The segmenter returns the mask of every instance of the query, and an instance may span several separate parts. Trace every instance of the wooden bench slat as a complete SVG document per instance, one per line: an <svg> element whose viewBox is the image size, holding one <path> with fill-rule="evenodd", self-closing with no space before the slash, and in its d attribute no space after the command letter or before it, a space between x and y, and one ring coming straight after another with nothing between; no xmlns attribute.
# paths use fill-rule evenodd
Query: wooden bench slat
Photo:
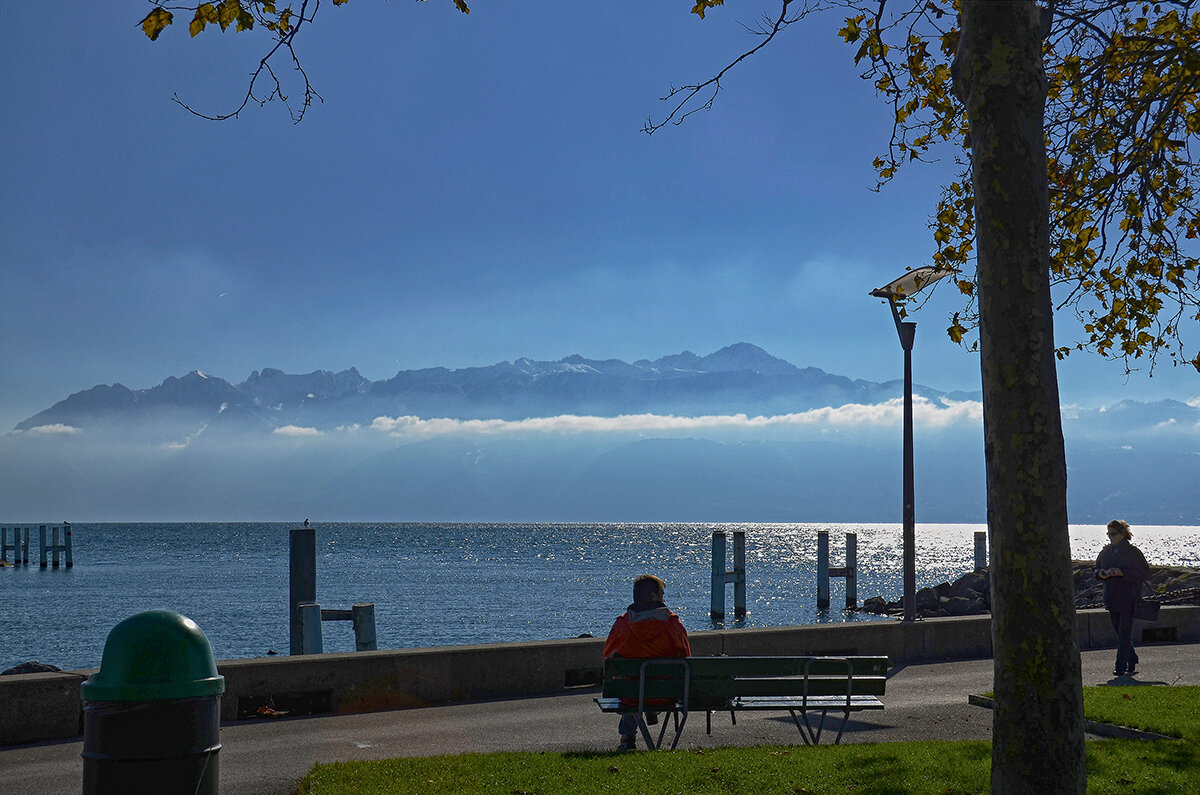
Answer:
<svg viewBox="0 0 1200 795"><path fill-rule="evenodd" d="M761 676L804 676L806 663L809 675L845 675L847 663L853 675L885 676L887 672L887 656L852 656L844 658L743 656L745 657L687 657L692 678L728 676L746 677ZM605 661L605 676L638 676L644 660L636 658L611 658ZM680 665L663 663L661 667L655 663L648 671L648 675L666 674L671 675L680 671Z"/></svg>
<svg viewBox="0 0 1200 795"><path fill-rule="evenodd" d="M691 702L718 702L741 695L754 696L779 696L802 695L806 692L812 696L846 696L848 680L831 678L809 678L806 685L804 678L697 679L693 677L690 688ZM648 698L683 698L683 683L678 680L647 680L644 695ZM850 694L880 696L886 692L886 679L881 677L864 677L852 679ZM639 681L607 680L602 687L602 695L606 697L637 698L639 694Z"/></svg>
<svg viewBox="0 0 1200 795"><path fill-rule="evenodd" d="M755 678L691 681L692 698L706 698L714 696L734 697L743 695L750 696L779 696L802 695L806 692L813 696L845 696L848 690L847 679L817 678L786 678ZM864 677L851 680L849 692L853 695L881 695L885 693L886 679L879 677Z"/></svg>
<svg viewBox="0 0 1200 795"><path fill-rule="evenodd" d="M663 698L678 699L683 697L683 680L670 680L666 681L646 680L644 694L647 699L659 699ZM606 697L631 698L635 699L639 697L639 681L604 681L602 688L602 695Z"/></svg>
<svg viewBox="0 0 1200 795"><path fill-rule="evenodd" d="M743 710L778 710L799 709L805 705L805 699L801 696L770 697L754 696L741 696L732 699L729 705L732 709ZM841 710L846 706L845 697L824 696L814 697L810 696L807 701L807 709L820 709ZM851 696L850 707L851 711L864 710L882 710L884 705L876 696Z"/></svg>
<svg viewBox="0 0 1200 795"><path fill-rule="evenodd" d="M852 676L884 676L887 672L887 657L849 657L844 659L832 658L741 657L700 657L689 659L693 678L704 677L734 676L739 678L797 676L804 676L806 672L810 676L846 676L848 666Z"/></svg>

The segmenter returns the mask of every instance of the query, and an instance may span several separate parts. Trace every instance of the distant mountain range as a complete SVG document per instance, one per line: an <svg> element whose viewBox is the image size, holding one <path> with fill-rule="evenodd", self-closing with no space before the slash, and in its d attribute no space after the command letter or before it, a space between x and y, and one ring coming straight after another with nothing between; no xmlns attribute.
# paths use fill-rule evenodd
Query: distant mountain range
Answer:
<svg viewBox="0 0 1200 795"><path fill-rule="evenodd" d="M264 368L237 385L197 371L143 390L113 384L76 393L0 435L0 503L8 520L136 521L273 519L459 521L890 521L899 519L900 445L898 410L901 382L872 383L791 364L743 342L705 356L683 353L630 363L570 356L552 363L524 359L476 368L407 370L373 383L353 369L294 375ZM1101 409L1064 407L1071 521L1094 524L1121 516L1135 523L1200 525L1200 407L1166 399L1153 403L1125 401ZM918 416L916 451L917 522L986 522L985 467L977 393L944 392L921 385L914 390L926 399Z"/></svg>
<svg viewBox="0 0 1200 795"><path fill-rule="evenodd" d="M831 374L817 368L800 368L748 343L738 343L701 357L687 351L650 361L591 360L575 355L553 362L520 359L479 368L402 370L390 379L372 382L352 368L340 372L322 371L294 376L273 368L254 372L239 385L197 370L148 389L131 389L120 384L100 385L74 394L16 425L17 431L58 424L79 428L168 421L207 424L214 430L224 427L271 429L289 425L325 428L370 422L379 415L513 420L569 414L607 417L638 413L686 415L745 413L752 415L775 415L853 403L875 404L901 395L901 381L877 383ZM917 385L914 393L933 399L979 400L979 393L948 393Z"/></svg>

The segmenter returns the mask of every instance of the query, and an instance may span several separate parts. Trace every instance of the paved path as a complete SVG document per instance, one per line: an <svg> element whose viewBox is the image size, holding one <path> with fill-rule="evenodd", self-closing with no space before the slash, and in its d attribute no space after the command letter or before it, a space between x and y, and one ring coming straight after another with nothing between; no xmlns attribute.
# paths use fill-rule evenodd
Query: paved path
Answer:
<svg viewBox="0 0 1200 795"><path fill-rule="evenodd" d="M221 727L221 795L294 795L296 782L316 762L507 750L604 751L616 748L616 718L600 714L592 702L595 690L576 694L354 715L232 723ZM843 742L893 742L926 739L991 739L991 711L967 704L967 695L991 690L992 660L982 659L903 666L892 670L885 698L885 711L860 713L846 726ZM82 791L81 740L0 748L0 795L62 795ZM1141 647L1141 670L1132 680L1112 678L1113 650L1085 651L1082 656L1084 684L1200 684L1200 643ZM767 744L799 744L799 735L787 714L743 713L733 727L727 714L713 715L713 735L704 734L704 715L692 715L679 748Z"/></svg>

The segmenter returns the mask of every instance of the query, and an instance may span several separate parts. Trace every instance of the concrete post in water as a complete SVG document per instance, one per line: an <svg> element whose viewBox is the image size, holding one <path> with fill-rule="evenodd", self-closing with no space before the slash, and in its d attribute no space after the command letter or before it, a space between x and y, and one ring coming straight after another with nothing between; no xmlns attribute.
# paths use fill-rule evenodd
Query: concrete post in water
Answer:
<svg viewBox="0 0 1200 795"><path fill-rule="evenodd" d="M10 548L14 549L14 564L20 562L19 550L17 541L18 529L14 527L13 545L8 545L8 527L0 527L0 561L7 562L7 553Z"/></svg>
<svg viewBox="0 0 1200 795"><path fill-rule="evenodd" d="M48 564L47 555L46 525L40 525L39 528L40 554L40 568L46 568Z"/></svg>
<svg viewBox="0 0 1200 795"><path fill-rule="evenodd" d="M724 621L725 595L725 570L726 548L726 534L722 531L714 531L712 537L711 603L710 610L711 621L720 622Z"/></svg>
<svg viewBox="0 0 1200 795"><path fill-rule="evenodd" d="M856 533L846 533L846 586L845 591L846 607L852 609L857 607L856 571L857 565L857 544Z"/></svg>
<svg viewBox="0 0 1200 795"><path fill-rule="evenodd" d="M361 603L352 605L352 618L356 647L356 651L373 651L377 649L374 603Z"/></svg>
<svg viewBox="0 0 1200 795"><path fill-rule="evenodd" d="M290 530L290 581L289 608L290 654L300 654L305 653L304 641L299 606L304 603L316 603L316 543L315 528L305 527ZM319 631L320 617L318 608L317 621Z"/></svg>
<svg viewBox="0 0 1200 795"><path fill-rule="evenodd" d="M293 651L292 654L323 654L322 619L320 605L315 603L303 603L297 606L297 612L301 628L301 648L299 652Z"/></svg>
<svg viewBox="0 0 1200 795"><path fill-rule="evenodd" d="M817 534L818 549L817 554L817 610L823 610L828 609L830 604L829 563L829 542L828 531L821 530Z"/></svg>
<svg viewBox="0 0 1200 795"><path fill-rule="evenodd" d="M726 535L724 531L713 531L712 577L711 582L712 591L710 615L713 622L723 622L725 610L725 587L727 583L734 583L735 618L743 618L746 614L745 535L745 531L736 530L734 534L734 569L730 572L725 570L726 546Z"/></svg>
<svg viewBox="0 0 1200 795"><path fill-rule="evenodd" d="M50 548L52 563L52 568L57 569L60 565L60 551L62 547L60 543L60 528L54 525L51 530L51 544Z"/></svg>
<svg viewBox="0 0 1200 795"><path fill-rule="evenodd" d="M853 608L857 606L856 570L857 566L857 544L856 533L846 533L846 566L840 567L829 566L829 546L828 531L818 531L817 576L817 606L819 610L828 609L830 604L830 577L843 577L846 581L846 608Z"/></svg>
<svg viewBox="0 0 1200 795"><path fill-rule="evenodd" d="M71 527L69 522L64 522L65 537L64 538L64 545L65 565L68 569L73 567L72 532Z"/></svg>
<svg viewBox="0 0 1200 795"><path fill-rule="evenodd" d="M976 571L988 568L987 553L987 538L986 531L976 531L974 534L974 547L975 569Z"/></svg>
<svg viewBox="0 0 1200 795"><path fill-rule="evenodd" d="M30 561L30 541L31 527L25 526L23 533L23 550L22 561L23 565L28 565Z"/></svg>
<svg viewBox="0 0 1200 795"><path fill-rule="evenodd" d="M734 567L733 574L735 609L735 618L743 618L746 614L746 584L745 561L745 531L734 530Z"/></svg>

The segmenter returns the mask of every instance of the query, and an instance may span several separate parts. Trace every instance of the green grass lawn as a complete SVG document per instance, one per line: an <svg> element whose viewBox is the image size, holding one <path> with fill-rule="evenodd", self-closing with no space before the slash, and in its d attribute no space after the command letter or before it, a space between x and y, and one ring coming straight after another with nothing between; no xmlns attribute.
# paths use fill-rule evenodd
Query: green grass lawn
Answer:
<svg viewBox="0 0 1200 795"><path fill-rule="evenodd" d="M300 795L379 795L397 793L581 793L627 791L678 793L780 792L927 793L987 793L989 788L991 743L975 742L925 742L802 747L727 748L655 753L512 753L478 754L315 765L300 787ZM1183 738L1169 741L1106 740L1087 744L1088 793L1194 793L1200 764L1200 687L1085 687L1085 712L1088 718Z"/></svg>

